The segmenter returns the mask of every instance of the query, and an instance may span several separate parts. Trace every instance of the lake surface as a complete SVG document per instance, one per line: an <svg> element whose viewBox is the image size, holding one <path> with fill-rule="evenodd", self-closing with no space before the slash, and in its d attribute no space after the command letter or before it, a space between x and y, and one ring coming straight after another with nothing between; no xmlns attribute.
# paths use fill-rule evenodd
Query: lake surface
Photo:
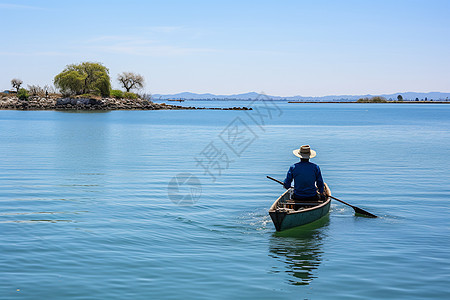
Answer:
<svg viewBox="0 0 450 300"><path fill-rule="evenodd" d="M257 101L252 111L121 111L90 113L45 111L0 111L0 299L6 299L246 299L448 299L450 295L450 104L289 104ZM297 161L291 150L308 143L318 154L314 161L318 164L334 196L380 216L376 219L355 217L352 208L333 201L329 216L312 225L277 234L266 210L283 191L280 185L265 178L267 174L283 181L289 166ZM218 102L186 101L182 105L218 107L249 105L249 102Z"/></svg>

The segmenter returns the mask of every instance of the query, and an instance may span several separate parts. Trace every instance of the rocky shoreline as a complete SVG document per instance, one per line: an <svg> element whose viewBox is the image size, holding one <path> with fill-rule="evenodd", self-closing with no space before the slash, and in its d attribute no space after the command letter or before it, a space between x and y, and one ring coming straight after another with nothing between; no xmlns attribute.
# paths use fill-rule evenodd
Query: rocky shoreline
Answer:
<svg viewBox="0 0 450 300"><path fill-rule="evenodd" d="M221 108L187 107L174 105L170 105L163 103L159 104L143 99L127 99L105 98L93 99L95 98L69 98L47 97L32 96L27 100L21 100L16 96L0 96L0 110L104 110L186 110L206 109L215 110L252 110L252 108L243 107Z"/></svg>

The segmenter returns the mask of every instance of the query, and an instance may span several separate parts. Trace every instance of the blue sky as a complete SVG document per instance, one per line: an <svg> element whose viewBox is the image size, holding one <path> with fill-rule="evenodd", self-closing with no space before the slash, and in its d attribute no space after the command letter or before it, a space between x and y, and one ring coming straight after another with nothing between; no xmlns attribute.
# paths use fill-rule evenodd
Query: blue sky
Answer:
<svg viewBox="0 0 450 300"><path fill-rule="evenodd" d="M10 79L19 77L27 84L48 84L68 64L89 61L102 62L110 71L113 87L118 87L116 75L124 70L143 74L146 80L145 90L152 93L174 93L187 91L199 93L232 94L253 91L282 96L314 96L352 94L376 94L412 91L421 92L439 91L450 93L450 0L334 1L170 1L0 1L0 89L10 88Z"/></svg>

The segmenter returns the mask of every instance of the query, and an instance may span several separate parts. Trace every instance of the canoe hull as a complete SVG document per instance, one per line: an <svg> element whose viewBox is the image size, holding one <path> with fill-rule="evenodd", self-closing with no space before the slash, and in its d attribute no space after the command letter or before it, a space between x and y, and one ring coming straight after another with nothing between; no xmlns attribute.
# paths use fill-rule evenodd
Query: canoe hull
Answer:
<svg viewBox="0 0 450 300"><path fill-rule="evenodd" d="M330 209L330 205L331 201L327 201L328 203L322 206L309 211L306 211L294 213L289 213L277 210L269 211L269 214L274 224L277 231L280 231L311 223L320 219L328 214Z"/></svg>
<svg viewBox="0 0 450 300"><path fill-rule="evenodd" d="M269 214L274 224L277 231L280 231L300 226L314 222L325 216L329 213L331 201L329 196L326 201L316 206L310 207L306 207L296 211L292 209L286 209L279 205L283 203L290 199L290 189L284 193L274 202L272 206L269 210ZM325 189L328 195L332 195L327 185L325 183Z"/></svg>

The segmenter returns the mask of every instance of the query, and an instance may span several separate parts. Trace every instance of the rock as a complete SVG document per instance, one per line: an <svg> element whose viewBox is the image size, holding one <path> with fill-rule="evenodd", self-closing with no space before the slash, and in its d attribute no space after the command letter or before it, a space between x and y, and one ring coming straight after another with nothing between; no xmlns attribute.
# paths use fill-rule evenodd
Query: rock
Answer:
<svg viewBox="0 0 450 300"><path fill-rule="evenodd" d="M62 99L57 99L56 104L56 106L67 105L67 104L74 105L82 106L85 105L101 105L104 103L100 100L98 100L90 98L60 98Z"/></svg>

